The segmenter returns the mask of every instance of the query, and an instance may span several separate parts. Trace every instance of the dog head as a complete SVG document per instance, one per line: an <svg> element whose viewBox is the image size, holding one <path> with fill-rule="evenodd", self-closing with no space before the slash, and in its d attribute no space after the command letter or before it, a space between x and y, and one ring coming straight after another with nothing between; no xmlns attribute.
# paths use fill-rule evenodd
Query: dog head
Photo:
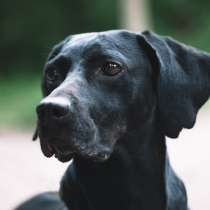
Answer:
<svg viewBox="0 0 210 210"><path fill-rule="evenodd" d="M143 129L144 125L153 121L157 112L161 119L161 127L166 136L177 137L182 128L191 128L195 122L196 114L201 105L206 101L209 95L209 73L207 69L210 63L207 55L185 46L171 39L160 37L152 33L147 32L139 34L119 30L96 33L89 33L70 36L62 42L54 47L47 60L44 70L42 83L43 99L37 107L38 125L37 133L40 139L41 147L45 156L50 157L54 154L61 161L69 161L74 155L99 161L103 161L109 158L118 139L127 133L133 130Z"/></svg>

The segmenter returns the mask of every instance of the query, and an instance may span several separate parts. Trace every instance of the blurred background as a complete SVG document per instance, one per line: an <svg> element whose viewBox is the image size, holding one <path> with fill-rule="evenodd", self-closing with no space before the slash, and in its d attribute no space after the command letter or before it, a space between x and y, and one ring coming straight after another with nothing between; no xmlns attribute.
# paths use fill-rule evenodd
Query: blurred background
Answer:
<svg viewBox="0 0 210 210"><path fill-rule="evenodd" d="M209 25L210 19L210 0L204 0L131 0L108 0L104 1L92 0L62 0L58 1L50 0L40 0L32 1L24 0L18 1L2 0L0 10L0 117L0 197L2 209L8 210L24 199L38 192L58 189L60 177L68 164L59 164L56 160L43 158L38 144L30 141L36 120L34 108L41 98L40 85L43 64L52 46L70 34L80 33L92 31L99 31L122 28L138 31L149 29L161 34L171 36L178 40L210 52L210 29ZM186 183L188 191L191 208L197 210L210 210L210 201L207 197L210 193L210 170L208 166L210 162L208 151L210 144L210 135L208 126L210 113L207 105L199 115L196 127L191 131L184 131L179 140L169 140L168 145L172 161L176 169Z"/></svg>

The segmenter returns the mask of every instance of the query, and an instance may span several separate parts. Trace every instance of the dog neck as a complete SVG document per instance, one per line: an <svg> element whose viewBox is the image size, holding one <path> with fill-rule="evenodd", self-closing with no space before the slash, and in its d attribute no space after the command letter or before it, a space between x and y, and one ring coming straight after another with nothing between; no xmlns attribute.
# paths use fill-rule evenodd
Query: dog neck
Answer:
<svg viewBox="0 0 210 210"><path fill-rule="evenodd" d="M95 210L99 209L102 210L112 209L131 210L161 210L166 209L165 174L164 176L165 166L165 139L164 135L160 135L160 131L158 128L149 126L148 129L142 129L142 132L134 131L119 139L114 151L109 160L103 163L97 163L82 159L75 159L67 171L63 179L61 186L61 191L62 197L69 207L71 209L76 208L74 209L88 210L86 209Z"/></svg>

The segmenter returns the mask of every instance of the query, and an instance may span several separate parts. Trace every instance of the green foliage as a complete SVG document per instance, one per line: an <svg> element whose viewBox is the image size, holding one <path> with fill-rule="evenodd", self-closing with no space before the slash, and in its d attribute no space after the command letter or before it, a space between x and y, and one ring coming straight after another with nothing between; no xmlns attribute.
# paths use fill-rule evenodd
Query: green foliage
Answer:
<svg viewBox="0 0 210 210"><path fill-rule="evenodd" d="M195 0L162 0L158 1L154 0L151 0L153 18L154 20L154 27L156 31L162 34L166 35L166 34L176 38L177 39L186 43L205 50L210 51L210 44L209 40L210 34L210 26L209 28L210 15L209 11L210 5L210 1L206 0L199 0L201 1Z"/></svg>
<svg viewBox="0 0 210 210"><path fill-rule="evenodd" d="M117 4L119 0L108 0L104 1L92 0L62 0L58 1L52 0L45 0L27 1L29 0L13 1L9 0L1 2L0 13L0 23L1 27L0 40L1 52L0 50L1 62L0 75L5 74L9 75L14 68L18 71L22 71L22 69L28 69L27 71L34 69L41 69L47 54L53 45L65 37L70 34L79 33L90 31L98 31L116 28L118 27L117 19L119 14L117 8ZM209 41L210 29L209 25L210 15L209 11L210 5L210 0L158 0L150 0L151 4L154 27L157 32L170 35L182 41L210 51L210 43Z"/></svg>
<svg viewBox="0 0 210 210"><path fill-rule="evenodd" d="M35 105L39 102L41 98L40 85L39 79L40 75L33 75L27 76L15 74L11 77L2 79L0 81L1 99L0 108L0 127L5 126L27 127L30 127L36 123L35 109Z"/></svg>
<svg viewBox="0 0 210 210"><path fill-rule="evenodd" d="M1 52L0 50L1 60L1 74L11 74L11 69L16 68L16 71L21 71L24 69L28 68L28 71L36 68L40 68L43 64L46 56L52 46L57 42L61 40L66 36L70 34L79 33L90 31L96 31L105 30L113 28L116 28L116 1L108 0L104 1L90 0L92 1L82 0L62 0L58 1L50 0L45 0L27 1L29 0L13 1L9 0L1 2L0 13L0 23L1 27L0 40Z"/></svg>

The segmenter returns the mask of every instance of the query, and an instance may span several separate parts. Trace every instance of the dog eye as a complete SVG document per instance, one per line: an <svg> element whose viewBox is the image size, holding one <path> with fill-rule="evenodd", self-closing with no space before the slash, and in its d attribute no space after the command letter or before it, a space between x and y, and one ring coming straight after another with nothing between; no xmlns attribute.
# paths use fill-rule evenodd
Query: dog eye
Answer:
<svg viewBox="0 0 210 210"><path fill-rule="evenodd" d="M116 75L122 71L122 66L120 64L113 62L109 62L105 63L101 70L102 70L103 73L108 76L112 76Z"/></svg>
<svg viewBox="0 0 210 210"><path fill-rule="evenodd" d="M47 82L50 83L56 83L60 81L61 80L61 76L57 69L55 68L50 68L46 70L46 74L45 74Z"/></svg>

